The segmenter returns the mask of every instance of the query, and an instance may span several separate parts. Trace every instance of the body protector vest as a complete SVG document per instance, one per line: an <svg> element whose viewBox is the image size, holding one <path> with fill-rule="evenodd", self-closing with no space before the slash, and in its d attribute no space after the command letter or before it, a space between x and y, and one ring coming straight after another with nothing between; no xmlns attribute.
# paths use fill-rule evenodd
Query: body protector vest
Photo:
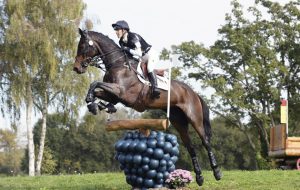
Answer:
<svg viewBox="0 0 300 190"><path fill-rule="evenodd" d="M143 56L150 50L151 46L138 34L130 32L128 32L127 35L122 36L119 41L120 46L123 47L125 46L126 47L130 48L130 50L128 53L126 52L130 57L135 57L140 58Z"/></svg>

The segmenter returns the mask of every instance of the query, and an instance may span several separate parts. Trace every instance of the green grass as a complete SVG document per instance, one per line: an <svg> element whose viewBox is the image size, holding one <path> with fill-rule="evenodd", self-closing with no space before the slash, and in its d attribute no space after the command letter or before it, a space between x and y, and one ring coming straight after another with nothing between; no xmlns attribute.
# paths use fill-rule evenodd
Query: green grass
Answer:
<svg viewBox="0 0 300 190"><path fill-rule="evenodd" d="M3 190L52 190L56 189L67 190L130 190L131 188L125 181L125 176L121 173L99 173L95 174L75 175L46 176L32 177L0 177L0 189ZM208 171L203 172L205 180L204 184L201 189L210 190L243 190L247 189L254 190L300 190L300 171L290 171L272 170L270 171L223 171L223 178L219 181L215 181L213 177L212 172ZM188 186L192 189L199 189L196 183L194 182Z"/></svg>

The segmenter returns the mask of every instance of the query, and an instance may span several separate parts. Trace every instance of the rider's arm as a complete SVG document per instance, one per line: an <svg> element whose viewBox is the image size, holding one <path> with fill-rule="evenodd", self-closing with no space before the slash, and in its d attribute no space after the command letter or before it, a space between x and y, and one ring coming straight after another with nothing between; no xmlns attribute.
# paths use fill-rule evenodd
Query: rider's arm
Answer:
<svg viewBox="0 0 300 190"><path fill-rule="evenodd" d="M140 42L136 42L135 44L136 48L134 49L130 49L129 52L134 56L136 56L140 58L142 57L142 53L141 46Z"/></svg>
<svg viewBox="0 0 300 190"><path fill-rule="evenodd" d="M136 34L131 34L131 37L130 35L129 40L133 43L135 47L134 49L130 49L129 52L134 56L138 58L141 58L142 57L142 53L141 44L139 38Z"/></svg>

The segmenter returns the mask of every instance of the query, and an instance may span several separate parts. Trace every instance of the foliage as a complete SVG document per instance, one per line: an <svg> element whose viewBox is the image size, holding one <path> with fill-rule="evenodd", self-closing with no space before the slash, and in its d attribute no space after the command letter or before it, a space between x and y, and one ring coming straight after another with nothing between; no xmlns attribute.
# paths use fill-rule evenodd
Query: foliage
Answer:
<svg viewBox="0 0 300 190"><path fill-rule="evenodd" d="M299 122L299 118L294 115L298 113L299 105L299 57L299 44L299 17L300 13L299 8L299 1L290 2L283 6L276 2L261 0L257 0L255 5L249 8L248 11L253 17L245 16L241 4L235 0L231 2L233 7L231 14L227 14L225 20L226 23L218 30L220 38L210 47L206 48L201 44L197 44L193 41L189 42L184 42L177 46L173 46L173 53L178 54L180 59L189 73L189 77L201 81L204 87L212 87L215 93L210 98L210 106L213 111L220 116L225 118L230 125L236 127L246 135L251 148L261 155L266 161L269 144L268 131L269 127L279 122L279 109L280 97L282 90L287 89L289 101L291 104L289 108L292 134L296 134L295 125ZM263 9L265 9L268 15L263 17ZM259 143L255 143L256 140L255 136L259 136ZM254 131L257 135L252 135Z"/></svg>
<svg viewBox="0 0 300 190"><path fill-rule="evenodd" d="M17 140L16 135L17 137L16 131L11 130L7 129L0 129L0 173L3 173L7 175L16 175L20 173L20 169L21 161L23 155L23 151L18 146L16 140Z"/></svg>
<svg viewBox="0 0 300 190"><path fill-rule="evenodd" d="M43 174L54 174L56 173L57 159L56 161L53 157L52 151L47 147L46 146L43 152L43 159L42 163L41 170Z"/></svg>
<svg viewBox="0 0 300 190"><path fill-rule="evenodd" d="M82 87L87 87L88 80L87 77L75 78L74 73L65 71L71 71L73 59L76 49L75 42L77 35L77 28L78 22L83 14L84 4L81 0L61 0L63 1L33 0L22 1L14 0L3 0L0 15L1 19L0 25L1 37L1 55L0 62L3 73L0 79L1 91L4 95L1 100L9 111L16 114L11 115L19 117L21 105L26 104L26 119L28 143L29 165L29 175L34 175L35 171L35 157L33 141L31 117L32 116L33 106L42 113L45 121L46 117L49 104L56 105L60 110L62 105L66 115L70 116L77 115L78 107L83 103L79 101L86 93L77 85L80 81ZM41 143L36 170L39 174L41 156L43 151L43 143ZM46 126L44 126L44 131L46 130ZM44 139L42 135L41 142ZM4 112L4 108L0 111Z"/></svg>
<svg viewBox="0 0 300 190"><path fill-rule="evenodd" d="M168 179L167 178L166 183L170 188L174 189L182 187L186 187L185 186L193 181L193 178L190 172L186 170L178 169L170 173Z"/></svg>
<svg viewBox="0 0 300 190"><path fill-rule="evenodd" d="M96 116L89 114L84 116L81 123L77 124L75 120L66 120L63 114L58 114L48 115L48 119L47 123L48 129L45 142L46 150L48 155L42 163L42 171L44 167L49 173L81 173L105 171L119 171L119 164L114 158L115 153L114 144L120 137L121 139L122 132L108 133L104 128L104 124L106 120L106 114ZM41 121L38 121L34 129L34 139L36 146L39 146L39 142L41 126ZM119 113L123 113L121 109Z"/></svg>

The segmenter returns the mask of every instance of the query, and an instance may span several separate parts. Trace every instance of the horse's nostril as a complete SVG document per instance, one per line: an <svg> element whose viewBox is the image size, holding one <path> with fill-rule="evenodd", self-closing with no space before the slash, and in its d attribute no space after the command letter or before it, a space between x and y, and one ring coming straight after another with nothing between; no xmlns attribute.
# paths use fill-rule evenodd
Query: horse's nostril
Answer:
<svg viewBox="0 0 300 190"><path fill-rule="evenodd" d="M77 67L73 67L73 71L78 72L78 68Z"/></svg>

